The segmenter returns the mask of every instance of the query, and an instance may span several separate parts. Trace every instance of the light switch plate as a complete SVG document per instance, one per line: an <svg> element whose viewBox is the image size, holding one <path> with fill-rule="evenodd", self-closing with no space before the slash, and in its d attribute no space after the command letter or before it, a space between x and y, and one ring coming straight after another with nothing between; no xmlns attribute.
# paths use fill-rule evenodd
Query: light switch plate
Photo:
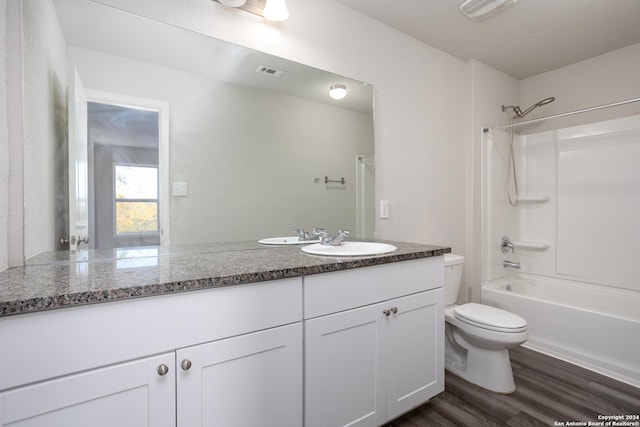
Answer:
<svg viewBox="0 0 640 427"><path fill-rule="evenodd" d="M188 187L186 182L173 182L172 185L172 192L173 196L187 196L188 192Z"/></svg>
<svg viewBox="0 0 640 427"><path fill-rule="evenodd" d="M389 201L384 200L380 200L379 205L379 215L380 219L388 219L389 217Z"/></svg>

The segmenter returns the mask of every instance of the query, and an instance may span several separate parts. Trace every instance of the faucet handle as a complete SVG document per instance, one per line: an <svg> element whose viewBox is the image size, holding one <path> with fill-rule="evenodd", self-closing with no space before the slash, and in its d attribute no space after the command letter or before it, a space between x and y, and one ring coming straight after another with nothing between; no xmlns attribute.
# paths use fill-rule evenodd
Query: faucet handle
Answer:
<svg viewBox="0 0 640 427"><path fill-rule="evenodd" d="M350 231L340 229L335 235L331 237L326 239L330 245L337 246L342 244L344 240L350 233Z"/></svg>
<svg viewBox="0 0 640 427"><path fill-rule="evenodd" d="M339 229L341 230L338 230L337 234L343 238L347 237L350 233L350 231L349 230L345 230Z"/></svg>
<svg viewBox="0 0 640 427"><path fill-rule="evenodd" d="M513 244L510 240L508 236L503 236L501 239L500 247L503 254L506 254L509 250L510 249L512 253L514 253L514 249Z"/></svg>

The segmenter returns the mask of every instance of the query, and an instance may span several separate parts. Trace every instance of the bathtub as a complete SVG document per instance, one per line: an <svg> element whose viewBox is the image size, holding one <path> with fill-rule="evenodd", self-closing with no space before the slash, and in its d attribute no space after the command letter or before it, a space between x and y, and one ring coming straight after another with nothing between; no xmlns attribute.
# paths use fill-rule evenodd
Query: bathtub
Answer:
<svg viewBox="0 0 640 427"><path fill-rule="evenodd" d="M640 388L640 293L603 286L526 274L518 275L482 283L482 303L510 311L526 319L528 323L529 339L523 346L575 364Z"/></svg>

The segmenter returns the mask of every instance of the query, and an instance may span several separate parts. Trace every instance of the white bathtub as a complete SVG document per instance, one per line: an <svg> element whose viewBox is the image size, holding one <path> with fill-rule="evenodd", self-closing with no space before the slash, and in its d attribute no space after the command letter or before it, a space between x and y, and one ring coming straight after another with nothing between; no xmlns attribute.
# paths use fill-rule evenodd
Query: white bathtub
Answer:
<svg viewBox="0 0 640 427"><path fill-rule="evenodd" d="M515 276L482 283L482 302L518 314L527 320L530 336L524 346L576 364L640 388L640 294L636 292L527 274L522 274Z"/></svg>

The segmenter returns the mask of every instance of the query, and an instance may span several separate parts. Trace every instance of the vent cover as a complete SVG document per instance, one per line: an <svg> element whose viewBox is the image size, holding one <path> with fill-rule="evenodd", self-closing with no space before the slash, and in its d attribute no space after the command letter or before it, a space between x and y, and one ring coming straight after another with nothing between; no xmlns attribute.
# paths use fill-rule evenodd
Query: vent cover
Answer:
<svg viewBox="0 0 640 427"><path fill-rule="evenodd" d="M257 68L256 72L268 75L275 77L280 77L286 73L285 71L279 70L274 68L261 65Z"/></svg>
<svg viewBox="0 0 640 427"><path fill-rule="evenodd" d="M460 7L460 11L466 16L474 22L478 22L486 20L496 15L505 10L517 2L517 0L466 0Z"/></svg>

